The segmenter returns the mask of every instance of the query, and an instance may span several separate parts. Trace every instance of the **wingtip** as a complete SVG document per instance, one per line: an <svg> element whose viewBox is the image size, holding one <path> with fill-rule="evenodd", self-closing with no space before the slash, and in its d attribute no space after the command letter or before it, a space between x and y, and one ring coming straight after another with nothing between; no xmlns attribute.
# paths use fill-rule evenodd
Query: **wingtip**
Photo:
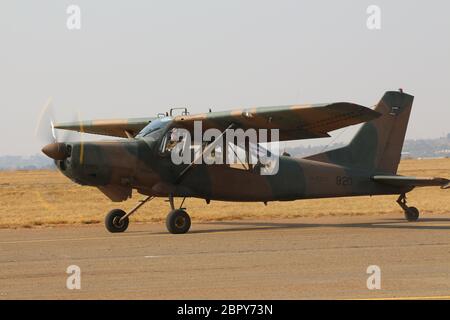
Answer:
<svg viewBox="0 0 450 320"><path fill-rule="evenodd" d="M54 129L71 130L73 130L80 127L80 122L70 122L66 123L54 123L53 125Z"/></svg>

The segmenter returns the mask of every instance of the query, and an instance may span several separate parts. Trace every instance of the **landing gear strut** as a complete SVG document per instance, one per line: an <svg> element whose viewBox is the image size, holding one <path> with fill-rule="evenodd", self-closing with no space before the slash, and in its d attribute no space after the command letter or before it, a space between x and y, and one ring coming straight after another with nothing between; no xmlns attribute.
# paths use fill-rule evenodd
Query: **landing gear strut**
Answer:
<svg viewBox="0 0 450 320"><path fill-rule="evenodd" d="M405 194L401 194L398 199L397 202L404 211L405 215L405 217L408 221L413 222L418 220L420 214L418 209L415 207L408 207L407 204L406 200L406 196Z"/></svg>

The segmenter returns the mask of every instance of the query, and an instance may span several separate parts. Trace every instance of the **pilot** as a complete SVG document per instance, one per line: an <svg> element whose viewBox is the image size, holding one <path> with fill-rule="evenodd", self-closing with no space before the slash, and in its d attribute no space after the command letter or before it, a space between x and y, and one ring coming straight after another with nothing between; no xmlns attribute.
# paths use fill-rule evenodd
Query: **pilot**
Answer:
<svg viewBox="0 0 450 320"><path fill-rule="evenodd" d="M180 136L179 137L177 128L173 128L170 132L170 138L166 146L166 151L171 152L180 141L181 143L182 137L183 136Z"/></svg>

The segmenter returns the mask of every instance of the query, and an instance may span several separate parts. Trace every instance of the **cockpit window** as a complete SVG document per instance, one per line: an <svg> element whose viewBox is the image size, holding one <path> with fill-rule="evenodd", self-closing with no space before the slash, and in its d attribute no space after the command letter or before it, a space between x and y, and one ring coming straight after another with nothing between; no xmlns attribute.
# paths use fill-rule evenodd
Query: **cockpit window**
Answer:
<svg viewBox="0 0 450 320"><path fill-rule="evenodd" d="M162 135L163 131L162 129L166 128L170 123L173 119L170 117L165 117L153 121L144 128L136 137L137 138L142 138L151 136L152 137L156 139L157 139Z"/></svg>

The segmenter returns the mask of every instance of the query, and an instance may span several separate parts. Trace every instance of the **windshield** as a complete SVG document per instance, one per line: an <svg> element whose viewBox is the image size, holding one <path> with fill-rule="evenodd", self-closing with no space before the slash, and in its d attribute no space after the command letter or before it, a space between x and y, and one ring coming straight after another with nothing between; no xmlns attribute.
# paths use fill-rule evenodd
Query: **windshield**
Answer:
<svg viewBox="0 0 450 320"><path fill-rule="evenodd" d="M136 137L137 138L142 138L151 136L155 139L157 139L161 136L164 131L163 129L167 127L173 119L170 117L165 117L153 121L144 128Z"/></svg>

